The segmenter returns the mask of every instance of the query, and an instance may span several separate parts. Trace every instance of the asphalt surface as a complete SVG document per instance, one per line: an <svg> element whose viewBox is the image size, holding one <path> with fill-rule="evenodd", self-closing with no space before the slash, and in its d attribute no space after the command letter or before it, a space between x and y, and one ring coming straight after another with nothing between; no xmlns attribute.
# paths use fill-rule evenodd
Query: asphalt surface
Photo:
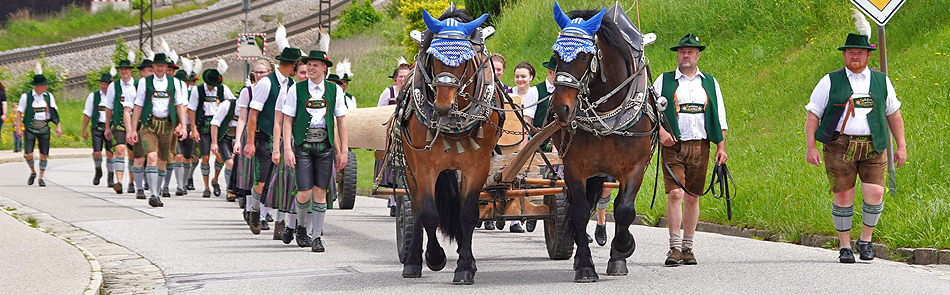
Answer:
<svg viewBox="0 0 950 295"><path fill-rule="evenodd" d="M943 266L915 266L883 260L845 265L836 261L838 251L697 232L694 248L699 264L695 266L664 267L663 262L668 248L667 229L638 226L629 228L637 240L637 251L627 260L630 274L626 276L608 276L603 273L609 256L609 247L592 246L594 261L601 280L592 284L573 283L572 260L550 260L546 256L543 231L522 234L476 229L473 247L479 271L472 286L451 285L456 258L456 245L442 239L449 261L444 270L435 272L424 269L422 278L406 279L401 277L402 266L395 255L394 218L389 217L385 200L358 196L355 210L328 210L323 240L328 252L318 253L272 240L271 230L252 236L236 204L225 202L223 197L201 198L202 184L196 176L198 189L183 197L174 196L163 200L165 208L153 208L129 194L118 195L103 185L92 186L93 165L91 159L52 159L47 173L48 188L26 187L28 168L22 163L0 164L4 177L0 177L0 194L74 225L141 255L159 267L164 274L168 290L174 294L363 293L377 294L454 292L479 293L553 293L572 294L605 291L654 294L689 293L773 293L950 294L950 268ZM608 237L613 238L613 223L608 223ZM588 231L593 232L594 225L591 221Z"/></svg>

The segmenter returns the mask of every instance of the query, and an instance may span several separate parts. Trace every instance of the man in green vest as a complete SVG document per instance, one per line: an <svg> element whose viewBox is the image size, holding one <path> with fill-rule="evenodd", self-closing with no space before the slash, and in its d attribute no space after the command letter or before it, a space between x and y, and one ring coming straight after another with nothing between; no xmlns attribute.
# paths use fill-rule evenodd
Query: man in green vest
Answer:
<svg viewBox="0 0 950 295"><path fill-rule="evenodd" d="M144 192L146 179L145 178L145 166L146 162L144 149L142 141L128 141L129 129L132 127L141 127L137 124L132 124L132 113L135 105L134 102L137 97L133 96L131 100L123 101L123 122L126 122L126 140L127 144L131 145L133 160L132 167L130 168L134 183L134 188L130 182L128 193L136 193L136 199L148 199ZM154 75L152 59L154 58L154 53L150 53L148 57L141 62L137 67L143 79ZM137 96L140 79L136 81L135 91Z"/></svg>
<svg viewBox="0 0 950 295"><path fill-rule="evenodd" d="M58 109L52 94L48 92L50 82L39 69L31 82L34 90L22 94L17 107L16 114L23 121L15 121L15 129L18 137L24 138L24 157L31 170L31 174L28 180L28 185L32 185L37 176L34 166L33 150L35 145L39 145L40 155L38 186L42 187L46 186L43 176L46 169L49 152L50 130L49 123L51 122L56 125L56 135L61 137L62 133Z"/></svg>
<svg viewBox="0 0 950 295"><path fill-rule="evenodd" d="M111 140L107 140L105 136L106 124L106 94L111 83L112 75L104 72L98 80L101 90L90 93L87 97L83 112L82 135L84 139L89 139L90 135L90 129L88 129L91 120L93 159L95 167L95 175L93 179L93 185L99 185L102 175L102 153L103 147L106 151L107 163L107 183L111 188L114 184L114 173L113 175L114 164L113 145Z"/></svg>
<svg viewBox="0 0 950 295"><path fill-rule="evenodd" d="M893 136L895 145L894 156L895 166L900 168L907 158L903 121L899 109L901 104L888 77L883 73L867 66L870 57L875 48L869 44L867 35L852 34L848 35L844 46L839 47L846 67L830 72L821 79L811 94L810 101L805 107L807 114L805 129L807 162L818 167L824 164L834 198L832 206L832 219L840 240L839 259L840 263L855 263L850 243L856 178L861 177L863 197L862 214L863 228L856 245L861 260L872 260L874 256L871 240L873 231L883 210L883 199L887 158L883 155L888 145L888 128ZM823 143L822 154L817 150L816 141Z"/></svg>
<svg viewBox="0 0 950 295"><path fill-rule="evenodd" d="M145 179L149 186L151 196L148 201L149 206L162 208L163 204L159 198L161 184L159 180L159 171L165 169L166 162L170 161L169 154L176 149L176 137L183 139L188 135L184 124L186 116L185 107L187 101L185 97L186 89L176 89L178 83L176 79L165 74L166 67L170 63L163 52L156 55L153 61L154 75L141 79L138 86L132 118L129 122L132 126L127 133L127 141L134 143L139 141L141 132L142 147L146 156Z"/></svg>
<svg viewBox="0 0 950 295"><path fill-rule="evenodd" d="M287 164L296 169L298 192L296 196L297 226L295 230L297 240L314 238L311 243L311 252L325 252L321 238L327 205L326 191L330 188L330 180L334 167L341 168L347 164L348 136L346 130L345 116L348 110L344 101L344 91L337 85L324 79L327 75L327 70L332 64L324 51L312 50L302 61L307 62L310 80L299 83L287 91L281 111L284 115L283 129L283 150ZM307 235L304 221L312 203L313 212L311 236Z"/></svg>
<svg viewBox="0 0 950 295"><path fill-rule="evenodd" d="M543 127L545 122L548 111L549 100L545 100L554 92L555 87L553 83L555 75L557 62L556 58L553 54L550 59L542 64L547 70L548 74L546 78L543 82L533 85L528 91L522 103L524 106L528 106L524 111L525 121L535 127L539 128ZM543 102L538 103L539 99Z"/></svg>
<svg viewBox="0 0 950 295"><path fill-rule="evenodd" d="M106 110L105 114L106 120L106 138L114 140L114 169L116 176L116 181L113 187L114 191L118 194L123 193L123 184L122 180L126 164L126 155L131 146L126 143L126 126L123 113L124 105L133 103L138 82L131 77L133 68L130 59L120 60L116 67L120 78L115 80L108 86L106 96L104 97ZM132 187L132 174L130 167L129 180L130 189ZM119 112L115 113L114 111L118 106ZM128 165L132 166L131 158ZM134 58L134 53L129 57Z"/></svg>
<svg viewBox="0 0 950 295"><path fill-rule="evenodd" d="M665 190L668 195L667 206L667 216L669 227L670 250L665 261L667 266L686 265L693 265L697 264L693 250L693 238L698 221L699 209L698 196L703 193L709 159L710 142L715 143L717 147L714 160L717 165L725 163L728 159L725 149L724 137L727 128L725 111L721 89L717 80L711 74L698 71L698 61L705 46L701 45L698 37L691 33L681 38L678 45L669 49L676 52L677 70L661 74L653 85L671 102L664 112L669 124L660 130L661 153L662 161L670 169L664 169ZM682 183L682 187L674 180L674 176Z"/></svg>
<svg viewBox="0 0 950 295"><path fill-rule="evenodd" d="M192 91L188 106L188 113L190 121L195 123L191 125L191 139L198 143L200 151L201 163L201 172L205 189L202 196L206 198L210 197L212 193L209 186L210 166L210 149L212 141L211 125L211 121L216 113L220 103L225 100L231 100L235 98L230 90L227 86L222 84L223 78L221 70L226 70L226 65L222 68L205 70L202 74L202 78L205 83L197 87ZM217 182L214 182L215 189L220 195L220 190Z"/></svg>

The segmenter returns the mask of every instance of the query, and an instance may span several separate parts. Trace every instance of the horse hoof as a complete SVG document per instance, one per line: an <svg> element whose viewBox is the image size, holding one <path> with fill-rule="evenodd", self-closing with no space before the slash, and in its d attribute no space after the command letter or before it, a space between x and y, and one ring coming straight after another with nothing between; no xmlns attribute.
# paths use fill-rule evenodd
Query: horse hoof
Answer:
<svg viewBox="0 0 950 295"><path fill-rule="evenodd" d="M613 258L629 258L634 252L636 248L635 240L631 234L630 242L625 245L618 245L618 240L615 236L611 244L610 257Z"/></svg>
<svg viewBox="0 0 950 295"><path fill-rule="evenodd" d="M628 274L628 270L627 268L625 259L621 258L612 258L608 261L607 270L606 268L607 275L616 276L623 276Z"/></svg>
<svg viewBox="0 0 950 295"><path fill-rule="evenodd" d="M420 265L414 265L406 264L402 273L403 278L420 278L421 276L422 266Z"/></svg>
<svg viewBox="0 0 950 295"><path fill-rule="evenodd" d="M444 251L443 252L440 248L438 254L429 255L432 252L427 251L425 256L426 260L426 264L429 269L433 271L438 271L442 270L445 266L447 261Z"/></svg>
<svg viewBox="0 0 950 295"><path fill-rule="evenodd" d="M586 268L580 268L575 271L575 275L574 282L579 283L587 283L596 282L599 278L597 274L593 268L589 268L585 267Z"/></svg>
<svg viewBox="0 0 950 295"><path fill-rule="evenodd" d="M453 284L458 285L472 285L474 282L474 271L456 271L455 276L453 280Z"/></svg>

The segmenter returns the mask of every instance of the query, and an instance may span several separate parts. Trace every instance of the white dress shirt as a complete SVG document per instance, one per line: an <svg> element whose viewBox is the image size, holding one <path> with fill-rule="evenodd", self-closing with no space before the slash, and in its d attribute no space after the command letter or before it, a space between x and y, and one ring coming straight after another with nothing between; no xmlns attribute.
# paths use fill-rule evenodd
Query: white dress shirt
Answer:
<svg viewBox="0 0 950 295"><path fill-rule="evenodd" d="M843 122L847 118L848 122L842 133L847 135L862 136L871 135L870 129L867 118L867 115L871 112L872 108L854 108L854 114L849 119L846 115L842 115L836 125L836 130L841 131ZM810 101L805 107L806 110L814 114L821 120L825 108L828 103L831 85L830 77L826 74L816 86L811 95ZM850 69L844 68L852 89L852 98L856 98L869 97L870 78L871 72L869 68L865 67L863 71L859 73L850 72ZM885 114L890 115L899 110L901 103L896 97L896 93L888 77L886 83L887 95L885 109ZM845 110L849 109L853 100L849 100L845 106Z"/></svg>
<svg viewBox="0 0 950 295"><path fill-rule="evenodd" d="M250 108L260 111L262 110L268 98L271 87L271 79L266 76L258 80L257 84L253 86L253 96L249 104ZM286 88L289 82L289 78L284 76L278 71L274 71L278 82L280 86L281 91ZM275 111L279 108L277 103L275 105Z"/></svg>
<svg viewBox="0 0 950 295"><path fill-rule="evenodd" d="M667 98L671 104L667 107L677 107L674 102L681 104L691 103L707 105L708 99L706 90L702 87L702 83L701 79L705 77L703 73L697 69L697 73L691 78L683 74L677 68L674 73L674 77L679 83L675 93L675 97ZM708 139L705 126L705 113L678 113L677 120L681 135L679 140L686 141ZM724 104L721 88L717 80L714 80L715 90L717 98L719 122L722 130L728 129ZM664 75L660 74L653 85L657 89L662 89Z"/></svg>
<svg viewBox="0 0 950 295"><path fill-rule="evenodd" d="M93 112L99 112L99 117L98 119L99 123L105 123L106 120L105 111L99 111L98 108L99 106L106 107L106 101L108 101L106 93L101 91L92 92L87 96L84 107L83 114L91 119L93 116ZM98 106L93 106L94 96L96 92L100 93L100 101Z"/></svg>
<svg viewBox="0 0 950 295"><path fill-rule="evenodd" d="M137 90L133 82L134 80L130 77L129 81L127 82L120 79L112 82L108 88L106 94L103 98L106 102L105 104L106 108L115 111L114 101L117 94L115 90L115 83L118 83L122 91L122 97L120 101L123 107L133 108ZM120 108L118 115L122 116Z"/></svg>
<svg viewBox="0 0 950 295"><path fill-rule="evenodd" d="M219 126L220 127L223 122L222 122L228 114L227 114L230 108L232 100L226 100L221 102L218 106L217 111L213 115L211 122L211 125ZM228 126L233 127L237 127L237 117L239 119L240 109L236 105L232 119L228 124Z"/></svg>
<svg viewBox="0 0 950 295"><path fill-rule="evenodd" d="M522 104L524 106L530 106L527 108L523 110L523 115L529 117L534 118L537 111L537 106L531 106L536 103L544 97L539 98L539 94L537 90L536 86L531 86L523 99ZM549 94L554 93L555 86L546 79L542 82L545 83L545 86Z"/></svg>
<svg viewBox="0 0 950 295"><path fill-rule="evenodd" d="M34 98L31 107L36 108L46 108L47 106L44 96L36 94L35 90L30 90ZM34 120L49 120L50 115L46 112L34 112ZM51 108L58 110L55 100L54 96L50 93L47 92L46 95L49 95L50 99ZM25 113L26 107L26 103L21 103L17 105L17 109L21 114ZM26 102L27 93L22 93L19 101Z"/></svg>
<svg viewBox="0 0 950 295"><path fill-rule="evenodd" d="M297 105L297 94L296 87L286 93L284 103L281 112L290 117L296 117L297 107L303 107ZM321 128L327 126L324 118L327 110L325 106L324 108L307 108L308 113L312 116L309 128ZM345 116L348 110L345 104L343 90L337 85L331 83L332 87L336 87L336 96L334 108L334 117L340 117ZM323 81L316 83L308 79L308 88L310 95L309 101L322 101L325 90Z"/></svg>
<svg viewBox="0 0 950 295"><path fill-rule="evenodd" d="M153 77L153 85L155 92L151 98L152 106L152 115L158 117L165 117L169 116L169 100L174 99L175 105L186 105L187 101L186 97L187 89L175 89L175 97L173 98L167 96L166 90L169 82L177 84L176 78L165 75L160 78L155 75L143 78L139 82L135 99L135 106L144 106L146 87L146 79ZM183 123L186 119L182 119ZM170 110L174 112L176 110Z"/></svg>
<svg viewBox="0 0 950 295"><path fill-rule="evenodd" d="M398 98L398 93L399 91L395 89L395 86L391 86L382 91L382 92L379 97L377 106L386 106L390 105L390 100L395 100L397 96Z"/></svg>

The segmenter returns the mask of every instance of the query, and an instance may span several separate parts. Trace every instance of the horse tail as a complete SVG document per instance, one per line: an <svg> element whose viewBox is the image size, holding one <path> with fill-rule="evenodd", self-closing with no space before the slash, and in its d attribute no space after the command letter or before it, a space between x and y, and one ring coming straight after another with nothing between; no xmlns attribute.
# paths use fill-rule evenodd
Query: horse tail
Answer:
<svg viewBox="0 0 950 295"><path fill-rule="evenodd" d="M439 227L444 235L451 240L457 240L461 239L463 234L461 222L461 204L459 188L458 175L455 170L443 170L438 176L435 187L435 199L438 210L439 218Z"/></svg>

